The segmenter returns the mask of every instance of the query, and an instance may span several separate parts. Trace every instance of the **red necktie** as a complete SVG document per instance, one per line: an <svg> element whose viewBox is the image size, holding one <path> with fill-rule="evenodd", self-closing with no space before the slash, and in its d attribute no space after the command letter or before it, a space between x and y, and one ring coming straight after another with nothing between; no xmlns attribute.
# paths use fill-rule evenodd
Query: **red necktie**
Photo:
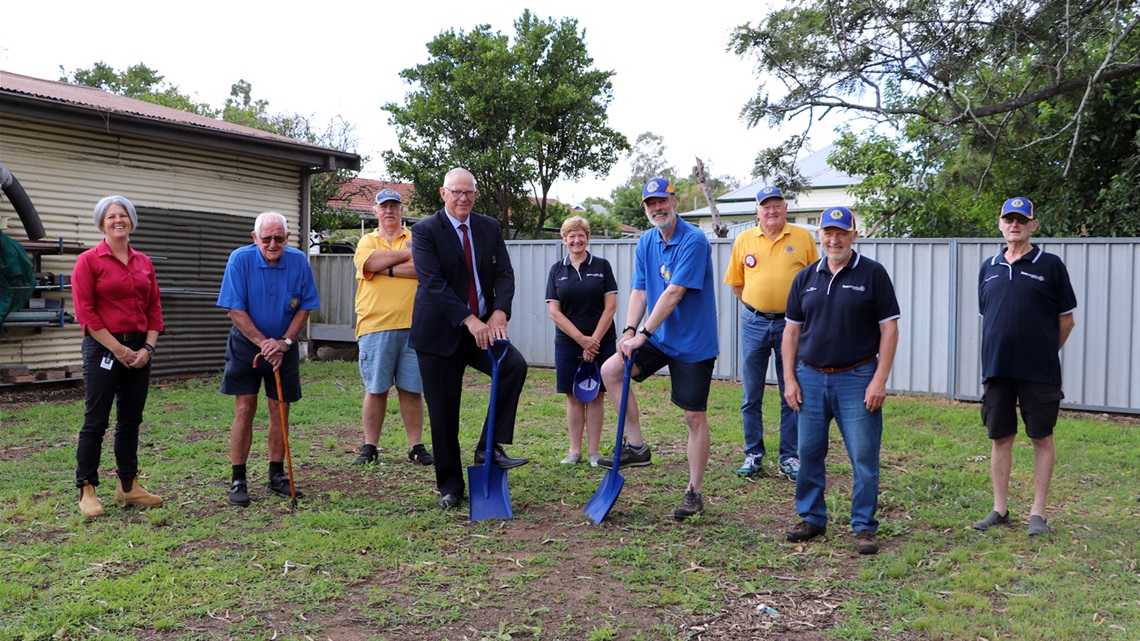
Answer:
<svg viewBox="0 0 1140 641"><path fill-rule="evenodd" d="M462 235L463 248L467 267L469 274L469 281L468 304L470 310L478 319L479 315L479 306L478 297L473 260L472 248L467 230L467 224L458 225Z"/></svg>

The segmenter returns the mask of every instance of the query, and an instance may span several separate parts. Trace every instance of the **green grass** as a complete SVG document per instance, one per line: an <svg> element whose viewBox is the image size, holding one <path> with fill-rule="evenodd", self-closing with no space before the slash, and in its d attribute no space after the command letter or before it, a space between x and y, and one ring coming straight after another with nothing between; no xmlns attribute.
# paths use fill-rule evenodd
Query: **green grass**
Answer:
<svg viewBox="0 0 1140 641"><path fill-rule="evenodd" d="M307 495L296 510L264 493L266 410L260 407L250 465L252 507L238 510L225 504L232 399L219 394L217 378L156 384L151 391L140 448L144 485L166 499L164 507L145 511L113 503L114 458L107 438L99 491L108 516L88 523L79 515L73 486L74 450L83 408L80 400L0 408L0 639L639 639L1140 639L1140 535L1137 478L1140 438L1135 421L1066 413L1057 427L1057 466L1050 500L1052 536L1031 540L1024 534L1031 489L1032 446L1022 437L1016 442L1011 503L1015 527L982 534L968 527L990 509L988 443L975 406L928 398L892 397L886 405L880 519L884 550L876 557L857 557L849 531L850 468L835 429L829 466L830 529L824 539L794 546L782 534L796 522L793 484L773 476L741 481L733 474L741 459L739 385L714 382L710 403L712 454L705 486L707 513L682 524L669 517L687 483L683 415L668 402L668 379L655 378L637 387L645 434L654 449L654 466L625 472L626 485L608 521L596 527L580 511L603 477L603 470L557 464L566 451L563 397L554 393L552 372L532 369L519 413L513 454L531 457L532 464L509 472L515 519L469 523L465 509L445 513L435 508L434 471L409 463L396 402L390 402L379 465L362 470L350 465L359 444L360 383L355 363L306 363L303 368L305 398L291 407L291 442L297 482ZM487 403L488 378L471 373L464 398L462 443L470 453ZM768 451L777 452L775 391L765 397ZM614 438L611 409L604 440Z"/></svg>

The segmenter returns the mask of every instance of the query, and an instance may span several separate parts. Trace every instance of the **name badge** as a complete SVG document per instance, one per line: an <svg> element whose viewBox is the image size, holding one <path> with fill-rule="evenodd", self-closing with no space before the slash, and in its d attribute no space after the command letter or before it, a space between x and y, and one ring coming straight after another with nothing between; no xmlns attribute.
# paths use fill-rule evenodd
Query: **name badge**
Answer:
<svg viewBox="0 0 1140 641"><path fill-rule="evenodd" d="M114 364L115 360L111 353L107 352L104 356L99 366L107 370L111 370Z"/></svg>

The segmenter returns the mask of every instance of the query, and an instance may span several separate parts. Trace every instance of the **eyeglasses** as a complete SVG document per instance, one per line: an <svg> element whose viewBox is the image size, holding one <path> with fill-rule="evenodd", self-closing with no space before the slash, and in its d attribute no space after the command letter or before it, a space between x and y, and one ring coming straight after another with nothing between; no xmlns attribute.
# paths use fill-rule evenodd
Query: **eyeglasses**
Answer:
<svg viewBox="0 0 1140 641"><path fill-rule="evenodd" d="M279 245L283 245L286 240L286 236L263 236L259 238L261 239L262 244L269 245L274 242Z"/></svg>
<svg viewBox="0 0 1140 641"><path fill-rule="evenodd" d="M449 192L456 198L466 197L469 200L474 198L477 192L476 190L458 190L444 187L442 188Z"/></svg>
<svg viewBox="0 0 1140 641"><path fill-rule="evenodd" d="M1021 225L1026 225L1031 219L1025 216L1021 215L1007 215L1002 217L1002 220L1008 224L1009 224L1015 221Z"/></svg>

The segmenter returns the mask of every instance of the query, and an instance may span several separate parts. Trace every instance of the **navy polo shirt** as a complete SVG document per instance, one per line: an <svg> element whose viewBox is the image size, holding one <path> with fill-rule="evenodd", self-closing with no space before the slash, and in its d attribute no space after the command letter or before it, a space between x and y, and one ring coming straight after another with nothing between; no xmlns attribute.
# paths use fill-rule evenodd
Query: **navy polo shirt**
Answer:
<svg viewBox="0 0 1140 641"><path fill-rule="evenodd" d="M579 270L574 267L568 255L551 266L548 278L545 300L559 302L561 311L579 331L588 336L593 334L604 311L606 294L617 294L618 288L610 263L604 258L596 257L588 253ZM556 326L555 345L576 345L575 341ZM611 323L602 341L613 343L616 339L615 324Z"/></svg>
<svg viewBox="0 0 1140 641"><path fill-rule="evenodd" d="M881 335L879 325L902 316L890 277L882 265L853 251L851 259L839 272L833 275L827 265L826 257L800 271L794 279L789 295L786 316L786 322L802 326L797 356L804 363L820 368L849 366L874 357L878 354Z"/></svg>
<svg viewBox="0 0 1140 641"><path fill-rule="evenodd" d="M1027 381L1060 385L1062 381L1059 355L1060 327L1059 316L1072 313L1078 305L1066 268L1061 259L1032 245L1031 251L1011 264L1006 261L1003 250L983 263L979 273L979 311L982 316L982 381L995 377L1008 377Z"/></svg>

